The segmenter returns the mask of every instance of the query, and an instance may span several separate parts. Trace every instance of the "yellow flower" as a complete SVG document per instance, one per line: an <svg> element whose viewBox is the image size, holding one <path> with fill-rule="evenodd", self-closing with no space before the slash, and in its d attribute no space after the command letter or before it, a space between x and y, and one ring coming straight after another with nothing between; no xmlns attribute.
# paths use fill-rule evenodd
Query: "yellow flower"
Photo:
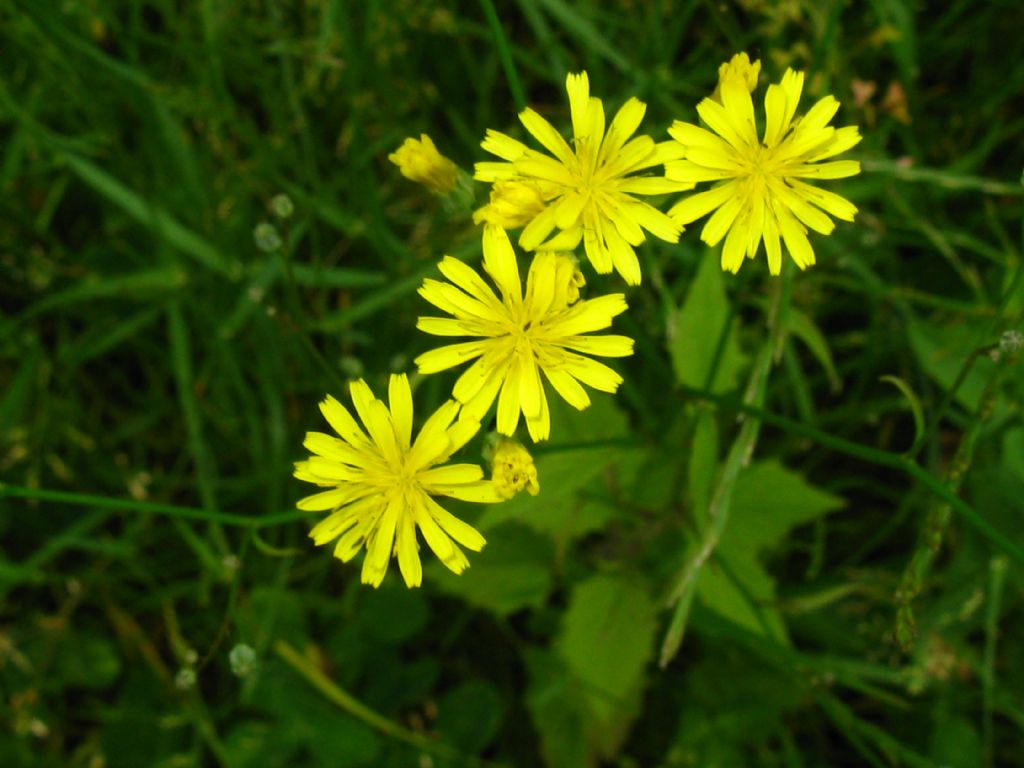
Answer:
<svg viewBox="0 0 1024 768"><path fill-rule="evenodd" d="M642 274L634 248L645 240L645 229L664 241L677 242L681 228L662 212L634 197L681 191L692 188L694 184L669 181L662 177L634 175L680 156L672 141L656 144L649 136L632 137L645 114L646 106L635 98L629 99L617 113L606 132L603 102L590 96L588 76L585 72L566 77L574 137L571 146L548 121L531 108L518 115L523 125L554 157L541 153L500 132L489 129L481 147L505 161L476 163L475 179L490 182L520 181L532 183L548 205L534 214L519 237L519 245L526 250L573 250L582 241L589 259L598 273L618 271L629 284L640 284Z"/></svg>
<svg viewBox="0 0 1024 768"><path fill-rule="evenodd" d="M492 480L498 494L504 499L510 499L525 489L532 496L536 496L540 490L536 468L529 452L518 441L502 438L497 441L490 458L492 469Z"/></svg>
<svg viewBox="0 0 1024 768"><path fill-rule="evenodd" d="M479 466L471 464L442 465L478 431L479 423L467 418L454 421L460 406L450 399L428 419L413 442L413 403L407 376L391 375L389 389L390 408L375 397L363 379L350 383L350 394L365 432L343 405L329 395L319 407L338 437L316 432L307 433L304 446L315 455L295 465L295 477L330 489L298 501L299 510L331 512L309 533L318 546L338 538L333 554L346 563L365 547L367 552L362 567L362 583L380 586L394 552L407 586L418 587L423 577L416 534L417 526L429 546L449 569L460 574L469 564L457 543L478 552L486 542L476 530L441 507L432 496L446 496L468 501L490 503L502 500Z"/></svg>
<svg viewBox="0 0 1024 768"><path fill-rule="evenodd" d="M737 273L745 257L754 258L763 238L771 274L778 275L781 269L780 236L793 260L802 270L816 261L806 234L808 228L827 235L835 226L827 214L851 222L858 209L845 198L806 183L803 179L835 179L859 174L860 163L848 160L818 163L844 152L862 139L855 125L836 129L828 125L840 105L832 95L819 100L803 118L793 120L803 87L804 74L789 69L779 84L770 84L765 97L765 125L762 140L758 136L752 99L744 78L726 77L720 82L721 102L705 98L696 109L711 131L677 120L668 131L683 149L683 158L666 164L666 177L682 182L718 182L712 189L681 199L668 214L683 226L715 210L704 226L700 238L712 247L726 237L722 255L722 268Z"/></svg>
<svg viewBox="0 0 1024 768"><path fill-rule="evenodd" d="M451 160L441 155L428 135L422 134L419 140L407 137L400 148L388 156L389 160L397 166L404 177L423 185L436 194L444 196L452 192L458 181L459 169Z"/></svg>
<svg viewBox="0 0 1024 768"><path fill-rule="evenodd" d="M581 411L591 403L580 382L602 391L615 392L623 378L606 365L577 353L616 357L632 355L633 340L619 335L588 336L591 332L610 327L613 318L628 308L622 293L585 300L578 300L581 277L571 256L549 251L537 252L530 267L524 298L516 257L506 232L495 225L485 227L483 240L484 266L500 291L500 299L475 270L447 255L438 266L450 283L426 279L419 292L429 302L454 317L420 317L416 327L433 335L477 337L474 341L444 346L420 355L415 361L421 373L430 374L476 359L456 382L452 396L463 405L463 415L480 421L497 397L497 431L508 436L515 432L521 412L533 441L548 439L551 421L541 374L563 399Z"/></svg>

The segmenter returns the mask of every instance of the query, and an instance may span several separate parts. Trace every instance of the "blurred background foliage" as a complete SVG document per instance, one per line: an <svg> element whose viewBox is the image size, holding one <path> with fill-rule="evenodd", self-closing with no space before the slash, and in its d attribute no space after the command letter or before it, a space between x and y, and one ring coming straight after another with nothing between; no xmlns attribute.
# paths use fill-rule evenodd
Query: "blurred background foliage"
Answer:
<svg viewBox="0 0 1024 768"><path fill-rule="evenodd" d="M0 715L0 765L13 766L592 766L1003 766L1024 764L1021 550L1024 545L1024 429L1020 417L1021 371L1009 332L1021 328L1021 171L1024 166L1024 11L1018 2L596 1L438 2L82 0L0 0ZM692 227L675 247L655 241L640 250L645 278L616 327L638 340L622 391L580 414L555 407L552 444L536 450L542 493L490 508L452 505L490 540L461 578L429 564L423 590L406 591L394 571L378 591L360 587L357 570L312 547L293 501L306 491L289 477L306 429L322 429L316 400L361 375L378 391L433 341L411 330L425 307L414 291L443 253L478 260L481 241L466 212L448 212L385 160L406 136L427 132L463 168L485 157L477 144L489 126L518 136L516 93L566 127L565 73L584 69L609 111L633 94L649 104L643 131L658 138L715 87L717 66L739 50L761 58L772 81L789 66L808 70L808 97L834 93L844 105L836 124L859 124L864 173L835 187L860 207L858 220L815 242L819 265L786 281L789 319L762 408L745 413L764 425L756 453L735 479L728 527L699 577L680 652L660 652L674 609L665 610L705 525L702 517L738 428L739 395L765 334L763 314L773 289L763 257L725 276ZM414 380L420 415L446 398L453 376ZM622 289L617 279L588 275L591 294ZM270 203L284 193L295 207L286 219Z"/></svg>

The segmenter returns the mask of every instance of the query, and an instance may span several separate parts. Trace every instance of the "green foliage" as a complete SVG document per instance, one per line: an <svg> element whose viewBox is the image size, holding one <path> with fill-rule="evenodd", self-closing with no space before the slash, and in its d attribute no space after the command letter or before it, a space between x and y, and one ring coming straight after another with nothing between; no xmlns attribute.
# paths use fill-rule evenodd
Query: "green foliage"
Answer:
<svg viewBox="0 0 1024 768"><path fill-rule="evenodd" d="M1020 3L654 2L536 0L501 3L218 2L4 0L0 5L0 705L0 766L290 768L411 766L995 766L1024 766L1024 581L1024 439L1022 353L1007 331L1024 331L1022 208L1024 49ZM409 592L393 571L378 591L360 585L361 558L344 565L305 536L318 517L294 509L304 490L290 476L306 430L324 428L316 401L362 376L378 391L436 341L412 330L427 306L415 292L446 252L473 264L481 255L480 234L465 206L452 208L403 178L386 158L406 137L425 132L464 170L487 158L478 145L488 128L526 138L514 115L527 103L565 130L564 76L585 69L609 116L632 95L648 104L641 132L658 140L715 88L718 65L740 49L762 58L762 86L791 67L808 71L801 112L829 93L843 104L835 124L860 126L862 174L830 186L857 204L857 219L813 239L818 265L769 278L763 250L735 276L720 270L721 248L703 245L699 220L674 245L652 239L638 248L644 283L635 289L585 268L589 297L625 290L629 307L611 329L635 339L635 355L612 362L625 383L580 413L552 396L552 441L532 448L542 492L496 505L449 504L488 539L463 575L450 574L424 547L424 588ZM449 397L455 374L411 378L420 418ZM482 462L483 434L458 459ZM231 664L237 647L252 651L251 664ZM461 190L484 202L485 185Z"/></svg>

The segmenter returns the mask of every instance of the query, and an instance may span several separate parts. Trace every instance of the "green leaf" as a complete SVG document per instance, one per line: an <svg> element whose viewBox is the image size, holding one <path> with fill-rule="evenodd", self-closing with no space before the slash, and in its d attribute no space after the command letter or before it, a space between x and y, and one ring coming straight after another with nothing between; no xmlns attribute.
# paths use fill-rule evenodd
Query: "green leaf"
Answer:
<svg viewBox="0 0 1024 768"><path fill-rule="evenodd" d="M587 721L587 737L602 757L609 758L616 753L639 709L644 669L653 652L656 627L655 607L642 583L623 576L602 574L592 577L574 588L555 647L575 680L580 683L586 707L591 716Z"/></svg>
<svg viewBox="0 0 1024 768"><path fill-rule="evenodd" d="M547 765L553 768L591 768L598 763L588 735L591 725L579 683L571 676L564 661L554 654L545 650L526 648L523 655L526 663L529 685L525 703L540 739L540 748Z"/></svg>
<svg viewBox="0 0 1024 768"><path fill-rule="evenodd" d="M781 545L791 529L842 507L843 500L813 487L800 476L775 461L765 461L753 465L739 475L734 491L729 523L712 560L703 570L697 585L697 597L705 606L752 632L767 635L780 642L787 642L787 634L781 615L774 606L776 596L775 581L760 562L771 550Z"/></svg>
<svg viewBox="0 0 1024 768"><path fill-rule="evenodd" d="M417 634L427 624L429 610L424 597L419 591L412 591L402 586L385 586L377 590L365 591L359 595L358 621L368 635L378 642L390 645L397 645Z"/></svg>
<svg viewBox="0 0 1024 768"><path fill-rule="evenodd" d="M489 745L500 728L504 715L504 704L497 688L491 683L482 679L471 679L441 697L438 703L438 728L446 740L465 754L477 754Z"/></svg>
<svg viewBox="0 0 1024 768"><path fill-rule="evenodd" d="M487 532L488 543L480 553L469 552L470 568L461 575L456 575L435 560L427 565L428 579L444 592L460 597L469 603L504 616L526 607L542 605L551 588L551 574L552 546L549 539L522 525L515 523L507 523Z"/></svg>
<svg viewBox="0 0 1024 768"><path fill-rule="evenodd" d="M714 411L707 408L699 408L695 414L688 469L688 493L691 506L702 519L706 516L710 499L718 461L719 440L717 423Z"/></svg>
<svg viewBox="0 0 1024 768"><path fill-rule="evenodd" d="M669 336L669 352L677 381L687 386L719 392L729 391L736 388L745 360L737 341L737 323L731 315L721 270L717 258L705 253L682 307L677 314Z"/></svg>
<svg viewBox="0 0 1024 768"><path fill-rule="evenodd" d="M835 393L841 389L842 383L835 366L827 340L810 316L794 307L790 306L787 311L786 326L789 333L803 342L826 371L831 388Z"/></svg>

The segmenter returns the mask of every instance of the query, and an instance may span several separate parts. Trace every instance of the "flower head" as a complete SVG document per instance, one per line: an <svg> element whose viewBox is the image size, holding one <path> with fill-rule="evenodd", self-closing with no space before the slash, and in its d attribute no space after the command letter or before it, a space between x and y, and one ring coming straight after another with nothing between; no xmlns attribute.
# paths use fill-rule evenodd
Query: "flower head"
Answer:
<svg viewBox="0 0 1024 768"><path fill-rule="evenodd" d="M781 269L781 240L801 270L816 261L806 234L808 228L827 235L835 226L827 214L851 222L858 209L845 198L806 183L803 179L832 179L853 176L861 171L858 161L818 162L841 154L862 139L856 126L837 128L827 126L840 105L832 95L820 99L803 118L794 119L805 75L789 69L779 84L770 84L766 94L763 139L758 136L748 80L727 74L720 81L721 102L707 97L696 108L710 130L677 120L668 132L683 148L683 158L666 164L666 177L683 182L717 182L711 189L682 199L668 213L673 219L685 225L715 210L704 226L700 238L712 247L726 237L722 255L722 268L737 273L745 257L754 258L763 238L771 274L778 275Z"/></svg>
<svg viewBox="0 0 1024 768"><path fill-rule="evenodd" d="M476 337L472 341L444 346L420 355L415 361L422 374L434 373L476 360L457 380L453 394L466 416L480 421L497 397L497 431L508 436L515 432L521 412L533 441L548 439L551 421L541 374L564 399L580 411L591 403L580 382L602 391L615 392L623 378L611 368L579 353L616 357L632 355L633 340L619 335L586 336L611 325L612 319L627 308L623 294L612 294L588 300L578 300L582 278L572 257L551 251L537 252L530 267L524 297L515 255L505 231L490 224L483 232L484 267L499 289L500 299L476 271L456 259L445 257L438 266L449 282L426 279L419 292L429 302L453 317L419 317L417 328L433 335Z"/></svg>
<svg viewBox="0 0 1024 768"><path fill-rule="evenodd" d="M420 586L422 575L416 532L417 526L431 549L454 573L461 573L469 564L458 544L478 552L486 542L477 531L442 508L432 497L445 496L469 501L490 503L502 500L479 466L471 464L442 465L478 431L479 423L469 419L454 421L460 406L449 400L427 419L416 439L412 440L413 410L411 391L406 375L391 375L389 390L389 407L375 397L363 379L350 383L350 394L365 432L342 404L329 395L319 407L338 437L316 432L307 433L304 446L316 455L295 465L296 478L331 488L298 501L299 510L331 512L309 532L317 546L338 538L334 554L345 563L365 547L367 552L362 567L362 582L377 587L382 581L393 553L397 556L401 572L408 587Z"/></svg>
<svg viewBox="0 0 1024 768"><path fill-rule="evenodd" d="M400 148L388 156L389 160L397 166L403 176L426 187L434 193L442 196L451 193L457 185L459 173L458 166L445 156L441 155L428 135L422 133L420 139L406 138Z"/></svg>
<svg viewBox="0 0 1024 768"><path fill-rule="evenodd" d="M598 273L618 271L629 284L640 284L641 273L634 247L645 241L644 229L665 241L676 242L682 229L662 212L634 197L680 191L692 188L692 182L669 181L661 177L634 175L680 155L670 141L658 145L648 136L633 137L646 111L645 105L633 97L624 104L606 130L602 100L590 96L588 76L585 72L566 77L574 139L570 145L546 119L530 108L518 115L523 125L551 155L544 154L500 132L489 129L481 147L505 161L476 163L475 178L489 182L525 181L534 185L547 205L535 213L525 226L518 243L526 250L572 250L582 241L589 259Z"/></svg>
<svg viewBox="0 0 1024 768"><path fill-rule="evenodd" d="M504 499L509 499L525 489L531 496L536 496L540 490L537 472L532 456L519 442L505 438L499 438L491 451L492 482L498 494Z"/></svg>

